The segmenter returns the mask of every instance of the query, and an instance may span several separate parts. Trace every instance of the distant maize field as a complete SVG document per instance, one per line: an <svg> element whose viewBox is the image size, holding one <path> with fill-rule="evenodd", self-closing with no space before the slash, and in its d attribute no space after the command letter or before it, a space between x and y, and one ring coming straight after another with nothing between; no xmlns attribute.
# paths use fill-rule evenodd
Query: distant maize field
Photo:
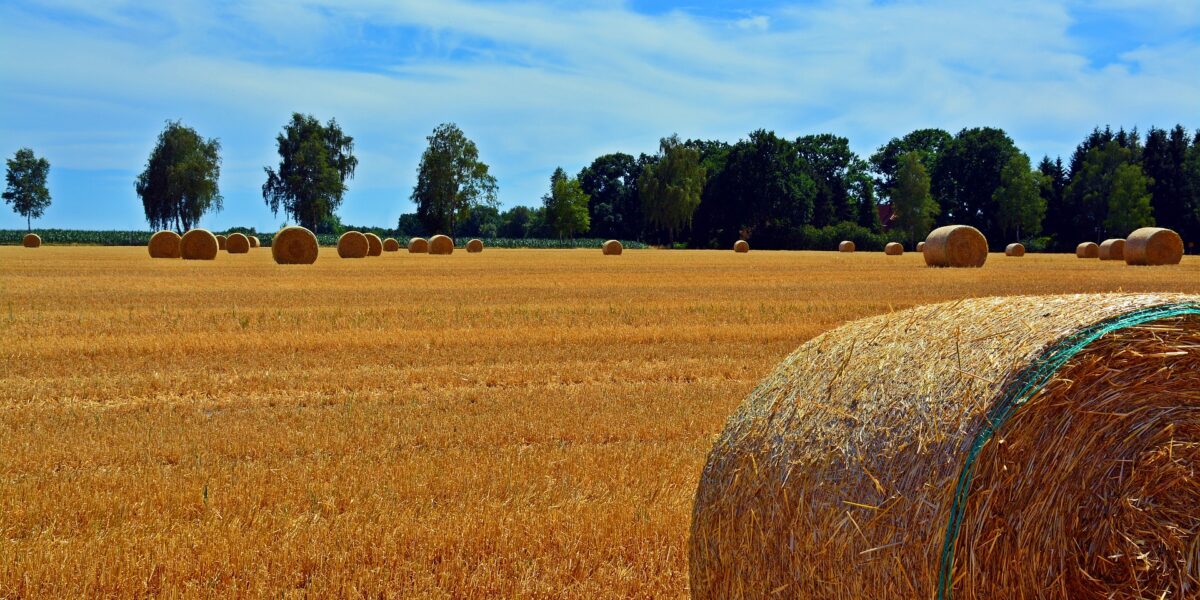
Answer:
<svg viewBox="0 0 1200 600"><path fill-rule="evenodd" d="M1179 266L1140 268L1064 255L990 256L983 269L926 269L921 254L629 250L619 256L602 256L598 243L585 250L499 250L436 256L400 253L343 261L325 247L315 265L276 266L267 248L205 261L151 260L145 248L62 247L48 234L42 249L0 248L0 597L359 596L458 598L676 598L687 596L687 535L699 471L724 422L757 382L803 341L848 320L938 301L977 296L1123 291L1200 292L1200 258L1189 256Z"/></svg>

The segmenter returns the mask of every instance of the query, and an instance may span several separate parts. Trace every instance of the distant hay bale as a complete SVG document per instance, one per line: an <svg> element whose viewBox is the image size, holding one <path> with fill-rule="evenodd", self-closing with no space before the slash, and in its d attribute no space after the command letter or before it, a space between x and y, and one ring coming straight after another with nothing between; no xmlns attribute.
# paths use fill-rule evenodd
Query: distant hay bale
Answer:
<svg viewBox="0 0 1200 600"><path fill-rule="evenodd" d="M1007 246L1005 251L1005 255L1011 257L1020 257L1024 256L1025 252L1025 247L1020 243L1012 243Z"/></svg>
<svg viewBox="0 0 1200 600"><path fill-rule="evenodd" d="M251 247L251 241L245 234L239 233L233 233L228 236L226 242L226 251L230 254L243 254L248 253Z"/></svg>
<svg viewBox="0 0 1200 600"><path fill-rule="evenodd" d="M733 249L735 253L748 253L750 249L748 242L745 240L739 240L734 243Z"/></svg>
<svg viewBox="0 0 1200 600"><path fill-rule="evenodd" d="M156 233L151 237L147 247L151 258L181 258L181 236L172 231L164 230Z"/></svg>
<svg viewBox="0 0 1200 600"><path fill-rule="evenodd" d="M467 243L466 248L467 253L478 253L483 251L484 247L482 240L478 239L472 239Z"/></svg>
<svg viewBox="0 0 1200 600"><path fill-rule="evenodd" d="M916 252L924 253L925 244L925 241L921 241L917 243L916 248Z"/></svg>
<svg viewBox="0 0 1200 600"><path fill-rule="evenodd" d="M602 245L602 251L603 255L621 255L623 251L623 247L620 241L616 240L607 240Z"/></svg>
<svg viewBox="0 0 1200 600"><path fill-rule="evenodd" d="M410 239L408 246L408 253L429 253L429 243L425 238L415 237Z"/></svg>
<svg viewBox="0 0 1200 600"><path fill-rule="evenodd" d="M885 255L892 256L898 256L904 253L903 247L900 243L896 242L891 242L885 245Z"/></svg>
<svg viewBox="0 0 1200 600"><path fill-rule="evenodd" d="M318 240L314 233L306 228L299 226L287 226L276 233L272 241L271 250L274 261L279 264L312 264L317 260L319 253L319 245Z"/></svg>
<svg viewBox="0 0 1200 600"><path fill-rule="evenodd" d="M397 240L389 237L383 240L382 246L383 252L397 252L400 248L399 244Z"/></svg>
<svg viewBox="0 0 1200 600"><path fill-rule="evenodd" d="M40 248L42 241L39 235L34 233L27 233L22 240L23 247L28 248Z"/></svg>
<svg viewBox="0 0 1200 600"><path fill-rule="evenodd" d="M1195 473L1200 461L1200 351L1200 296L1113 294L1033 297L977 298L915 308L853 322L807 341L761 382L731 417L710 452L696 491L689 544L690 591L694 599L741 598L987 599L998 598L1196 598L1200 492Z"/></svg>
<svg viewBox="0 0 1200 600"><path fill-rule="evenodd" d="M1094 259L1099 257L1099 246L1093 242L1084 242L1077 245L1076 254L1077 258L1086 259Z"/></svg>
<svg viewBox="0 0 1200 600"><path fill-rule="evenodd" d="M347 231L340 236L337 242L337 251L340 258L364 258L369 255L370 243L366 235L357 231Z"/></svg>
<svg viewBox="0 0 1200 600"><path fill-rule="evenodd" d="M382 239L377 235L369 232L364 234L367 238L369 246L368 252L368 256L380 256L383 251L383 244Z"/></svg>
<svg viewBox="0 0 1200 600"><path fill-rule="evenodd" d="M219 250L219 243L215 235L208 230L198 228L187 231L180 239L180 255L183 260L214 260Z"/></svg>
<svg viewBox="0 0 1200 600"><path fill-rule="evenodd" d="M216 240L217 238L219 250L226 250L226 246L227 240L226 236L222 235L216 235Z"/></svg>
<svg viewBox="0 0 1200 600"><path fill-rule="evenodd" d="M257 236L247 236L250 243L250 248L257 248L261 246L261 242Z"/></svg>
<svg viewBox="0 0 1200 600"><path fill-rule="evenodd" d="M1183 255L1183 241L1179 234L1172 230L1163 228L1148 227L1139 229L1130 234L1126 241L1124 252L1125 261L1129 265L1149 266L1160 265L1174 265L1180 263Z"/></svg>
<svg viewBox="0 0 1200 600"><path fill-rule="evenodd" d="M454 247L454 242L452 238L444 235L434 235L429 241L429 254L436 255L447 255L452 254Z"/></svg>
<svg viewBox="0 0 1200 600"><path fill-rule="evenodd" d="M852 241L846 240L840 242L838 246L838 251L845 253L852 253L856 251L856 244Z"/></svg>
<svg viewBox="0 0 1200 600"><path fill-rule="evenodd" d="M1118 260L1124 260L1124 252L1126 243L1124 239L1115 238L1103 241L1099 246L1099 259L1103 261Z"/></svg>
<svg viewBox="0 0 1200 600"><path fill-rule="evenodd" d="M962 225L948 225L933 230L927 238L923 253L927 265L932 267L973 268L982 267L986 261L988 253L988 243L983 234L973 227Z"/></svg>

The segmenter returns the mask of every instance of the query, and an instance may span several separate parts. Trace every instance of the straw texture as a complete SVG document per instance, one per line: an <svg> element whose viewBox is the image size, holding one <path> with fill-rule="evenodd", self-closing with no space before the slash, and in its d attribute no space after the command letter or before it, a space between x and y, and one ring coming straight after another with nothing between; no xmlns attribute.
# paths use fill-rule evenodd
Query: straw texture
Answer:
<svg viewBox="0 0 1200 600"><path fill-rule="evenodd" d="M1100 253L1099 246L1093 242L1084 242L1077 245L1076 254L1077 258L1088 259L1092 259L1099 258Z"/></svg>
<svg viewBox="0 0 1200 600"><path fill-rule="evenodd" d="M226 236L222 235L215 235L218 242L218 246L219 250L226 250L226 244L227 240Z"/></svg>
<svg viewBox="0 0 1200 600"><path fill-rule="evenodd" d="M149 254L151 258L181 258L181 238L176 232L164 230L155 233L151 238L147 246Z"/></svg>
<svg viewBox="0 0 1200 600"><path fill-rule="evenodd" d="M482 240L478 239L472 239L467 243L466 248L467 253L478 253L483 251L484 247Z"/></svg>
<svg viewBox="0 0 1200 600"><path fill-rule="evenodd" d="M1195 559L1200 531L1200 485L1200 296L1110 294L972 299L916 308L851 323L806 342L765 379L730 419L711 452L696 495L689 549L693 598L1161 598L1198 597L1200 571Z"/></svg>
<svg viewBox="0 0 1200 600"><path fill-rule="evenodd" d="M228 236L226 242L226 251L230 254L243 254L248 253L251 247L251 241L247 236L241 233L233 233Z"/></svg>
<svg viewBox="0 0 1200 600"><path fill-rule="evenodd" d="M846 240L840 242L838 246L839 252L853 253L856 249L856 244L852 241Z"/></svg>
<svg viewBox="0 0 1200 600"><path fill-rule="evenodd" d="M1099 245L1099 259L1103 261L1116 260L1124 260L1124 251L1126 243L1124 239L1107 239Z"/></svg>
<svg viewBox="0 0 1200 600"><path fill-rule="evenodd" d="M924 241L921 241L917 243L916 248L916 252L919 252L924 253L925 243Z"/></svg>
<svg viewBox="0 0 1200 600"><path fill-rule="evenodd" d="M623 250L622 244L617 240L606 240L602 246L602 251L603 255L621 255Z"/></svg>
<svg viewBox="0 0 1200 600"><path fill-rule="evenodd" d="M1006 248L1005 252L1006 256L1013 257L1020 257L1024 256L1025 252L1025 247L1020 243L1010 243Z"/></svg>
<svg viewBox="0 0 1200 600"><path fill-rule="evenodd" d="M273 239L271 249L273 260L279 264L314 264L319 254L319 247L318 240L314 233L306 228L299 226L288 226L277 232Z"/></svg>
<svg viewBox="0 0 1200 600"><path fill-rule="evenodd" d="M936 267L967 268L982 267L986 261L988 252L988 242L980 231L972 227L964 225L948 225L933 230L927 237L923 252L926 265Z"/></svg>
<svg viewBox="0 0 1200 600"><path fill-rule="evenodd" d="M36 248L41 247L42 241L39 235L34 233L27 233L22 240L22 245L27 248Z"/></svg>
<svg viewBox="0 0 1200 600"><path fill-rule="evenodd" d="M383 240L377 235L369 232L364 234L368 241L368 256L380 256L383 251Z"/></svg>
<svg viewBox="0 0 1200 600"><path fill-rule="evenodd" d="M454 242L452 238L444 235L434 235L429 241L429 253L436 255L447 255L452 254L454 247Z"/></svg>
<svg viewBox="0 0 1200 600"><path fill-rule="evenodd" d="M382 248L384 252L396 252L400 250L400 246L397 240L389 237L383 240Z"/></svg>
<svg viewBox="0 0 1200 600"><path fill-rule="evenodd" d="M1126 241L1125 252L1125 259L1127 264L1132 265L1146 266L1179 264L1182 258L1183 250L1183 242L1179 234L1169 229L1149 227L1139 229L1130 234Z"/></svg>
<svg viewBox="0 0 1200 600"><path fill-rule="evenodd" d="M739 240L733 245L733 250L738 253L748 253L750 249L748 242L744 240Z"/></svg>
<svg viewBox="0 0 1200 600"><path fill-rule="evenodd" d="M408 253L429 253L429 243L425 238L415 237L410 239L408 246Z"/></svg>
<svg viewBox="0 0 1200 600"><path fill-rule="evenodd" d="M219 243L214 234L205 229L191 229L180 238L180 255L183 260L214 260L219 250Z"/></svg>
<svg viewBox="0 0 1200 600"><path fill-rule="evenodd" d="M896 242L891 242L886 245L884 251L886 255L893 256L898 256L904 253L903 247L900 243Z"/></svg>
<svg viewBox="0 0 1200 600"><path fill-rule="evenodd" d="M368 254L370 245L367 237L363 233L356 231L347 231L340 236L337 243L337 251L340 258L365 258Z"/></svg>

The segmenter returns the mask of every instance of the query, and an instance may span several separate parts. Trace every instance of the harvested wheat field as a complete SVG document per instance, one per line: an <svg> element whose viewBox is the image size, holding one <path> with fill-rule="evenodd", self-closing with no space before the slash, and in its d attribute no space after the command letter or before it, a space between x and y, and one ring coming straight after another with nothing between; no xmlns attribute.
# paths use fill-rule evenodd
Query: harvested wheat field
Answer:
<svg viewBox="0 0 1200 600"><path fill-rule="evenodd" d="M276 265L268 252L215 261L152 261L145 248L45 247L35 254L14 246L0 250L0 597L139 597L360 596L578 598L683 597L688 594L688 531L701 470L719 432L756 384L802 343L847 321L927 303L970 297L1079 292L1200 292L1200 257L1186 256L1180 265L1136 268L1066 255L1028 254L1022 261L990 260L980 269L928 269L921 254L810 252L628 251L617 261L590 250L489 250L429 260L346 261L330 247L304 269Z"/></svg>

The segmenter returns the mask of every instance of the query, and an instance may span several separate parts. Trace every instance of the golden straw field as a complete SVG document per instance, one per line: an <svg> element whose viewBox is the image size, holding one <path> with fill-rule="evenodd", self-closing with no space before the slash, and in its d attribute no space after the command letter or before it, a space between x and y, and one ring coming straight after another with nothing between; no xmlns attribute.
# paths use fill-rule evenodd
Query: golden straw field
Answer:
<svg viewBox="0 0 1200 600"><path fill-rule="evenodd" d="M802 342L845 321L920 304L973 296L1115 291L1200 292L1200 258L1188 256L1180 266L1139 268L1064 255L990 256L983 269L928 269L919 254L627 250L619 257L592 250L498 250L437 256L403 252L347 261L325 247L315 265L279 266L265 247L211 261L151 260L145 248L41 247L0 247L0 597L311 597L554 598L681 597L687 595L687 539L693 492L711 442L753 385Z"/></svg>

